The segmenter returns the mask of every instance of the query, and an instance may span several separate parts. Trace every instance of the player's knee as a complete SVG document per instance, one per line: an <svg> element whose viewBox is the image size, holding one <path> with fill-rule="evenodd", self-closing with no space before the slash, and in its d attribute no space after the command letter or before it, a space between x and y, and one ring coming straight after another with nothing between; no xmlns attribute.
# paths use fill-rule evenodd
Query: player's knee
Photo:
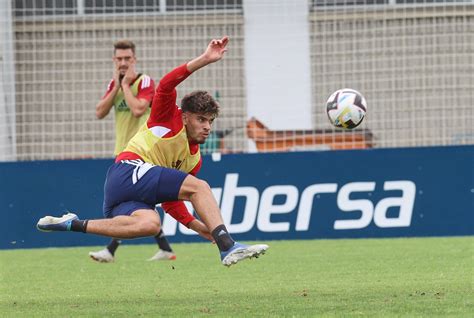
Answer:
<svg viewBox="0 0 474 318"><path fill-rule="evenodd" d="M194 196L198 195L207 194L212 194L211 189L208 183L205 181L192 176L188 176L188 179L185 180L185 182L180 190L180 199L183 200L188 200L192 201Z"/></svg>
<svg viewBox="0 0 474 318"><path fill-rule="evenodd" d="M159 223L160 222L143 222L139 224L139 229L142 236L153 236L157 235L160 231L161 227Z"/></svg>
<svg viewBox="0 0 474 318"><path fill-rule="evenodd" d="M199 179L197 185L197 192L211 192L211 189L209 185L206 181L202 180Z"/></svg>
<svg viewBox="0 0 474 318"><path fill-rule="evenodd" d="M195 184L194 190L191 195L191 202L193 198L193 197L198 196L213 194L209 185L206 181L198 179Z"/></svg>
<svg viewBox="0 0 474 318"><path fill-rule="evenodd" d="M154 236L158 234L161 228L161 226L160 221L158 217L154 215L153 216L147 215L147 217L144 217L140 218L139 222L136 224L137 230L140 234L140 236Z"/></svg>

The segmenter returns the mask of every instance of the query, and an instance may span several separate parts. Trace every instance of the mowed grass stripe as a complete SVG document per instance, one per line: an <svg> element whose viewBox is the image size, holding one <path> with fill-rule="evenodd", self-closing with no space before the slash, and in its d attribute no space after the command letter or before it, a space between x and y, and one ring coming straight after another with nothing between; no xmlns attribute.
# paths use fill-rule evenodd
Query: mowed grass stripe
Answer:
<svg viewBox="0 0 474 318"><path fill-rule="evenodd" d="M173 244L177 257L177 261L157 262L145 261L157 251L154 245L124 245L118 250L116 262L111 264L93 263L87 256L88 251L103 247L13 250L0 250L0 312L2 317L116 317L199 316L246 317L367 316L444 316L468 317L474 312L473 273L474 237L443 238L271 241L268 253L258 259L248 260L228 268L221 265L216 247L211 244Z"/></svg>

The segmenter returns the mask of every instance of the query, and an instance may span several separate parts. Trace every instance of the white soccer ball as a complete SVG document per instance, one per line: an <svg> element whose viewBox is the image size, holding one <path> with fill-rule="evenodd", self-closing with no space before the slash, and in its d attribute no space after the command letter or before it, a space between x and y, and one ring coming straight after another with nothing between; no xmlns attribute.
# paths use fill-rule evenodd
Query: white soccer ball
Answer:
<svg viewBox="0 0 474 318"><path fill-rule="evenodd" d="M328 99L326 105L326 109L328 117L332 125L339 128L352 129L360 125L364 118L367 110L367 104L365 99L361 93L353 89L345 88L335 91Z"/></svg>

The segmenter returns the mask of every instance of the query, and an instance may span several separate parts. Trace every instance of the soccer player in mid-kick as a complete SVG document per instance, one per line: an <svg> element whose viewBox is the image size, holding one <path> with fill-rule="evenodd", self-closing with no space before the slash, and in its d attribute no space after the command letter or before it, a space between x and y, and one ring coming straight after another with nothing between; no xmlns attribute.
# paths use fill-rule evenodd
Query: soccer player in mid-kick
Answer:
<svg viewBox="0 0 474 318"><path fill-rule="evenodd" d="M115 163L109 168L104 189L104 211L105 219L81 220L73 212L59 217L45 216L37 222L37 229L44 231L72 231L103 235L115 238L135 238L155 235L160 231L161 225L159 216L154 209L156 204L162 202L166 212L204 237L216 242L223 264L229 266L241 260L261 255L268 249L268 245L262 244L247 246L234 241L225 226L216 201L208 184L194 176L199 171L202 162L199 147L209 135L213 121L218 115L219 105L209 93L202 91L195 91L182 98L181 108L177 107L175 87L197 70L221 59L227 50L228 36L211 41L202 55L176 68L161 79L153 98L151 114L147 122L130 141L125 150L117 156ZM186 210L183 200L190 201L201 220L194 219Z"/></svg>

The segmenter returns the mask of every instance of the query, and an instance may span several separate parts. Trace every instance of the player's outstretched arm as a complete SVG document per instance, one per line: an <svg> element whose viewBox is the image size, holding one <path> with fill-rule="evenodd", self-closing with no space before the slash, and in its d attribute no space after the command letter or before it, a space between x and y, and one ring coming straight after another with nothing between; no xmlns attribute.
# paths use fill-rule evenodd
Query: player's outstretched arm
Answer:
<svg viewBox="0 0 474 318"><path fill-rule="evenodd" d="M220 39L215 39L211 40L204 53L187 63L187 67L188 71L193 72L207 65L215 62L220 60L223 56L227 49L226 47L229 39L226 35Z"/></svg>

